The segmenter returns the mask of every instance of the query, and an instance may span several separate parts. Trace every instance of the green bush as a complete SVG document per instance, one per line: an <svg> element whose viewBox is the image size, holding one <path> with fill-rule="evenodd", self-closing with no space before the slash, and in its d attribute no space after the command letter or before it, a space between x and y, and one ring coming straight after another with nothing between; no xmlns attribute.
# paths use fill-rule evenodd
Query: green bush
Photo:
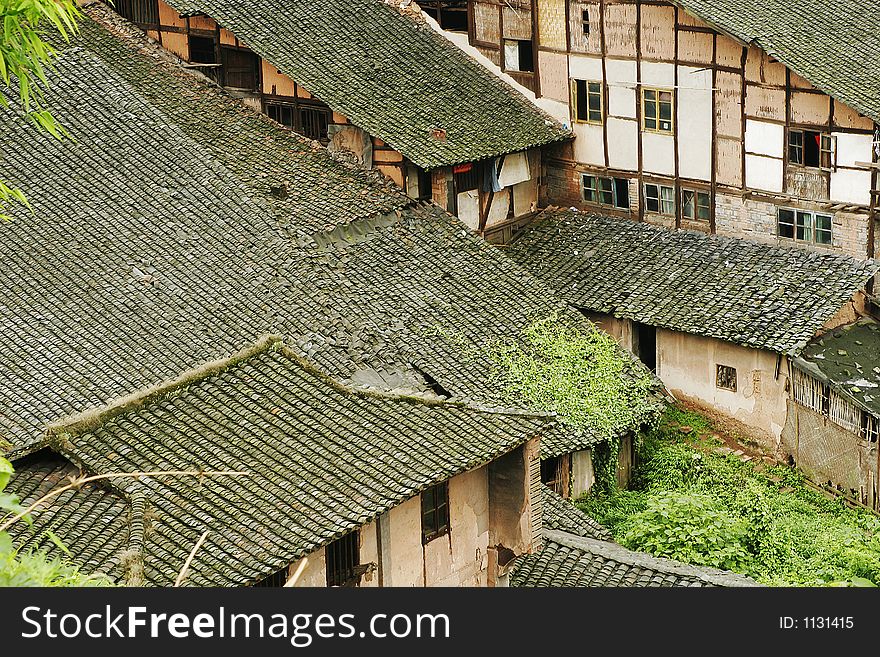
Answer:
<svg viewBox="0 0 880 657"><path fill-rule="evenodd" d="M880 583L880 517L868 511L849 508L839 499L830 499L807 485L803 474L785 466L761 466L706 449L707 442L700 443L694 434L712 431L708 420L674 407L666 413L659 427L641 439L632 491L606 490L590 494L576 503L580 508L610 528L616 539L629 547L699 565L718 566L747 574L768 585L864 585ZM684 436L677 428L688 425L696 430Z"/></svg>
<svg viewBox="0 0 880 657"><path fill-rule="evenodd" d="M747 523L730 515L710 496L666 492L652 497L648 500L646 509L633 517L626 532L619 541L626 547L660 556L695 564L740 571L749 570L750 556L745 547Z"/></svg>

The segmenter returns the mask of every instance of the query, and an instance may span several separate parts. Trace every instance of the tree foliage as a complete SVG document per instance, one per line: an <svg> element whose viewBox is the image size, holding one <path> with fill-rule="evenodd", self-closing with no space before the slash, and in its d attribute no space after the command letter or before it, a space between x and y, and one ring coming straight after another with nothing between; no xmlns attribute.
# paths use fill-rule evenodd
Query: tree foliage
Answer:
<svg viewBox="0 0 880 657"><path fill-rule="evenodd" d="M0 587L11 586L101 586L111 585L108 579L100 576L83 575L76 567L64 562L59 558L50 558L43 552L20 552L14 548L12 539L7 532L0 531ZM13 465L7 460L0 456L0 521L24 511L17 496L4 491L13 473ZM47 533L48 537L63 550L67 551L54 534ZM30 516L25 515L22 521L31 522Z"/></svg>
<svg viewBox="0 0 880 657"><path fill-rule="evenodd" d="M0 19L2 26L0 37L0 108L9 108L8 92L13 90L26 120L57 138L61 138L67 134L44 104L45 94L48 84L47 72L57 57L59 52L51 43L56 37L66 41L77 32L77 20L80 15L74 0L0 0ZM0 180L0 211L10 203L15 202L27 205L27 201L22 192ZM0 212L0 218L9 218Z"/></svg>

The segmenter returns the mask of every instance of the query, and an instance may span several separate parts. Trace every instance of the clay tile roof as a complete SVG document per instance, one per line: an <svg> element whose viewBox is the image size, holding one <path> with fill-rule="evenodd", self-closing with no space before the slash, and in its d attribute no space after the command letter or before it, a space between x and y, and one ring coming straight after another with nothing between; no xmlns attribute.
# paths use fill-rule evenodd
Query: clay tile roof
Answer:
<svg viewBox="0 0 880 657"><path fill-rule="evenodd" d="M250 476L204 477L113 478L112 482L126 497L143 499L151 510L142 547L145 580L151 585L170 585L203 531L210 534L193 561L187 583L194 585L230 586L253 583L365 523L430 486L487 463L540 434L551 420L544 416L480 409L458 404L355 390L337 383L277 342L266 340L226 361L195 370L181 380L52 428L52 446L92 474L165 470L242 471ZM117 539L106 532L106 522L118 523L127 516L116 495L95 496L79 492L56 504L40 516L43 525L23 536L36 541L35 533L44 526L75 539L78 560L90 563L101 556L112 562L125 540L127 526L118 527ZM35 474L25 467L10 490L32 498Z"/></svg>
<svg viewBox="0 0 880 657"><path fill-rule="evenodd" d="M718 29L746 43L755 44L820 89L866 116L880 123L880 13L867 7L863 0L671 0L675 4Z"/></svg>
<svg viewBox="0 0 880 657"><path fill-rule="evenodd" d="M607 529L592 518L581 511L571 502L563 498L549 487L543 486L543 514L542 525L544 529L561 531L583 537L593 538L599 540L611 540L611 534Z"/></svg>
<svg viewBox="0 0 880 657"><path fill-rule="evenodd" d="M347 166L182 68L107 7L90 6L80 41L65 48L51 79L50 107L77 140L61 142L37 133L11 110L0 110L0 147L4 180L23 189L35 211L13 208L13 220L3 225L0 316L0 448L17 457L40 446L46 424L174 377L200 363L234 354L264 333L279 334L333 376L382 388L431 389L429 378L455 398L495 406L506 403L484 350L489 343L518 339L532 322L556 312L574 322L583 322L557 297L498 250L468 232L455 218L433 206L419 206L375 174ZM587 446L598 438L591 436L573 442Z"/></svg>
<svg viewBox="0 0 880 657"><path fill-rule="evenodd" d="M204 13L235 34L244 44L352 122L383 141L421 167L428 169L502 155L566 139L572 134L515 90L427 25L408 16L380 0L257 0L244 3L237 0L168 0L182 15ZM431 135L436 128L446 132L443 140Z"/></svg>
<svg viewBox="0 0 880 657"><path fill-rule="evenodd" d="M576 307L665 328L705 336L781 353L796 353L880 268L879 261L861 261L839 254L763 245L744 240L712 236L690 231L672 231L643 223L570 211L550 211L508 249L509 255Z"/></svg>
<svg viewBox="0 0 880 657"><path fill-rule="evenodd" d="M859 407L880 418L880 323L870 318L864 318L854 323L828 331L810 342L793 362L795 367L829 384L832 389Z"/></svg>
<svg viewBox="0 0 880 657"><path fill-rule="evenodd" d="M544 546L536 553L519 557L511 577L511 587L696 587L720 586L739 587L757 586L756 582L741 575L709 568L692 566L678 562L632 551L612 542L596 540L560 531L544 530Z"/></svg>

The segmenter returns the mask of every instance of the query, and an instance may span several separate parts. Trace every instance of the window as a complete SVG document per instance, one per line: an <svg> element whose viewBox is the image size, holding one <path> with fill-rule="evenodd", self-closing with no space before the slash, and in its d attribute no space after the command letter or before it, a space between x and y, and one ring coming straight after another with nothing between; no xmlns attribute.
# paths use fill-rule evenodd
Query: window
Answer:
<svg viewBox="0 0 880 657"><path fill-rule="evenodd" d="M115 6L118 13L132 22L138 24L155 25L159 24L158 0L117 0Z"/></svg>
<svg viewBox="0 0 880 657"><path fill-rule="evenodd" d="M583 34L586 36L590 34L590 15L589 10L585 9L582 12L582 18L581 22L582 24Z"/></svg>
<svg viewBox="0 0 880 657"><path fill-rule="evenodd" d="M716 385L718 388L736 392L737 388L736 369L732 367L718 364L716 366Z"/></svg>
<svg viewBox="0 0 880 657"><path fill-rule="evenodd" d="M830 170L832 166L833 141L831 136L816 131L804 130L789 130L788 143L788 151L789 163L793 165Z"/></svg>
<svg viewBox="0 0 880 657"><path fill-rule="evenodd" d="M290 574L288 572L289 568L287 566L271 575L253 584L254 587L273 587L277 588L284 587L287 582Z"/></svg>
<svg viewBox="0 0 880 657"><path fill-rule="evenodd" d="M439 24L442 29L457 32L468 32L468 4L467 0L419 0L419 6L423 12L435 19Z"/></svg>
<svg viewBox="0 0 880 657"><path fill-rule="evenodd" d="M647 212L655 212L667 215L675 216L675 192L673 187L653 184L645 184L645 204Z"/></svg>
<svg viewBox="0 0 880 657"><path fill-rule="evenodd" d="M449 529L448 496L448 481L424 490L421 495L422 529L423 542L426 543L444 534L448 533Z"/></svg>
<svg viewBox="0 0 880 657"><path fill-rule="evenodd" d="M292 104L275 102L266 102L265 107L265 113L273 120L292 129L309 138L320 141L327 141L328 137L329 111L320 107L298 106Z"/></svg>
<svg viewBox="0 0 880 657"><path fill-rule="evenodd" d="M584 174L582 178L582 196L584 201L624 209L629 209L629 181L624 178L601 177Z"/></svg>
<svg viewBox="0 0 880 657"><path fill-rule="evenodd" d="M601 82L572 79L571 99L574 121L582 123L588 123L601 124L603 120L603 87Z"/></svg>
<svg viewBox="0 0 880 657"><path fill-rule="evenodd" d="M189 35L189 61L192 63L215 64L217 63L215 44L215 40L212 38Z"/></svg>
<svg viewBox="0 0 880 657"><path fill-rule="evenodd" d="M827 245L832 245L832 219L830 215L819 214L807 211L784 208L779 208L777 212L777 233L778 237Z"/></svg>
<svg viewBox="0 0 880 657"><path fill-rule="evenodd" d="M361 572L358 567L360 563L360 531L356 530L327 545L325 549L326 575L327 586L358 586Z"/></svg>
<svg viewBox="0 0 880 657"><path fill-rule="evenodd" d="M298 107L299 122L298 131L303 135L311 139L319 141L326 141L328 137L329 111L320 108L310 107Z"/></svg>
<svg viewBox="0 0 880 657"><path fill-rule="evenodd" d="M534 72L534 54L532 40L505 40L504 45L504 63L506 71Z"/></svg>
<svg viewBox="0 0 880 657"><path fill-rule="evenodd" d="M672 133L674 124L672 115L673 107L673 91L649 88L642 88L642 124L645 131L665 133Z"/></svg>
<svg viewBox="0 0 880 657"><path fill-rule="evenodd" d="M478 167L472 163L468 163L453 166L454 188L456 194L467 191L477 190L479 187L479 182Z"/></svg>
<svg viewBox="0 0 880 657"><path fill-rule="evenodd" d="M704 192L684 189L682 192L682 214L683 218L709 221L711 212L711 198L709 192Z"/></svg>
<svg viewBox="0 0 880 657"><path fill-rule="evenodd" d="M257 84L258 58L253 52L234 48L222 47L221 52L224 71L224 86L240 89L257 90Z"/></svg>

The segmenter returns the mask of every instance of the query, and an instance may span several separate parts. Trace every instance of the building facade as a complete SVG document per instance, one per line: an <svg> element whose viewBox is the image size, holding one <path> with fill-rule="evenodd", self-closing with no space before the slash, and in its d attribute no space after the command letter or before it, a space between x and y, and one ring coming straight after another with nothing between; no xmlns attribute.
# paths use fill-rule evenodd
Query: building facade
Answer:
<svg viewBox="0 0 880 657"><path fill-rule="evenodd" d="M749 7L725 0L718 2L635 0L522 0L516 3L476 0L470 1L470 41L505 70L524 65L516 59L525 55L531 89L562 104L577 139L558 148L545 159L548 201L665 226L746 238L770 244L829 250L867 259L875 254L880 140L878 103L870 99L872 74L863 70L853 42L833 37L851 30L844 11L835 18L841 25L822 24L818 35L807 34L798 26L781 24L797 15L798 8L771 1L758 17ZM877 46L876 29L868 22L860 28L868 51ZM762 36L761 22L777 25L780 40ZM821 78L822 91L807 78Z"/></svg>

